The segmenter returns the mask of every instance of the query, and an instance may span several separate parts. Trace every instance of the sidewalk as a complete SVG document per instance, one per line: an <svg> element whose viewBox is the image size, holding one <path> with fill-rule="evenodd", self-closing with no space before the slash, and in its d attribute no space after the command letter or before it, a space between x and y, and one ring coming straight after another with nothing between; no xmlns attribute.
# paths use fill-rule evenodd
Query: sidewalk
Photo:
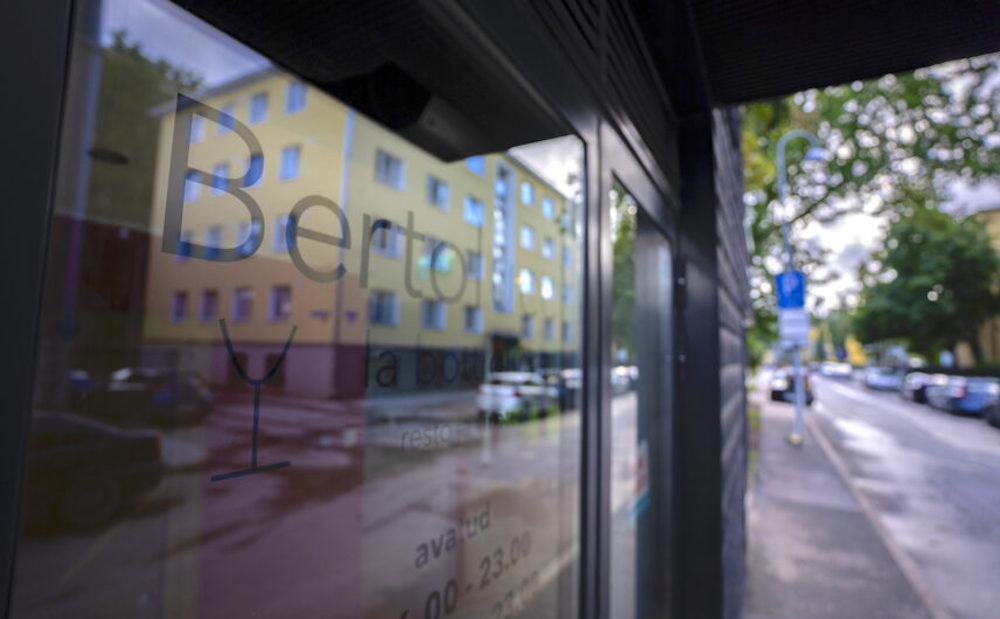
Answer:
<svg viewBox="0 0 1000 619"><path fill-rule="evenodd" d="M759 389L754 395L761 407L760 449L755 487L748 499L748 536L747 573L744 618L929 617L928 612L859 505L816 440L807 424L804 444L794 448L785 441L795 412L792 405L765 401Z"/></svg>

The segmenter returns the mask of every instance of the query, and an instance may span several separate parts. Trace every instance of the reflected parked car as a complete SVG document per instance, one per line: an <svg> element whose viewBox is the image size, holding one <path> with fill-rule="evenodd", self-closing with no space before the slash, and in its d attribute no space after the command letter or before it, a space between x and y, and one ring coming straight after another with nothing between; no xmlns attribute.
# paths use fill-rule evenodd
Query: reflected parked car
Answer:
<svg viewBox="0 0 1000 619"><path fill-rule="evenodd" d="M775 371L770 383L770 400L775 401L788 402L795 403L795 398L794 371L790 369L780 369ZM803 371L803 376L806 405L810 405L814 402L814 397L809 379L808 372Z"/></svg>
<svg viewBox="0 0 1000 619"><path fill-rule="evenodd" d="M926 391L927 402L933 407L956 414L982 415L991 407L1000 402L1000 379L988 377L966 377L950 376L945 383L929 385Z"/></svg>
<svg viewBox="0 0 1000 619"><path fill-rule="evenodd" d="M852 366L848 363L832 362L825 362L820 365L819 370L820 374L825 377L843 379L847 379L851 378L853 370Z"/></svg>
<svg viewBox="0 0 1000 619"><path fill-rule="evenodd" d="M892 368L886 367L870 367L865 370L864 378L865 386L870 389L879 390L886 390L897 391L902 387L903 381L901 374Z"/></svg>
<svg viewBox="0 0 1000 619"><path fill-rule="evenodd" d="M566 410L578 408L581 401L582 379L582 371L578 368L548 368L539 370L547 385L556 389L558 393L558 403L560 410Z"/></svg>
<svg viewBox="0 0 1000 619"><path fill-rule="evenodd" d="M927 403L927 390L930 385L942 385L947 382L947 377L939 374L935 375L931 375L923 372L911 372L904 377L900 392L900 396L918 403Z"/></svg>
<svg viewBox="0 0 1000 619"><path fill-rule="evenodd" d="M202 422L211 410L212 395L205 381L195 373L186 371L172 372L146 367L126 367L112 373L107 384L100 392L90 395L87 406L88 412L100 418L128 423L143 427Z"/></svg>
<svg viewBox="0 0 1000 619"><path fill-rule="evenodd" d="M35 412L31 423L22 519L30 532L44 532L60 525L72 528L92 528L109 522L128 500L156 486L164 475L159 436L151 432L119 429L70 414L53 412Z"/></svg>
<svg viewBox="0 0 1000 619"><path fill-rule="evenodd" d="M545 415L558 405L559 395L558 389L546 383L541 374L536 372L511 371L490 373L486 378L486 382L479 387L477 397L477 405L481 419L488 419L492 421L505 421L511 419L525 420L536 414Z"/></svg>

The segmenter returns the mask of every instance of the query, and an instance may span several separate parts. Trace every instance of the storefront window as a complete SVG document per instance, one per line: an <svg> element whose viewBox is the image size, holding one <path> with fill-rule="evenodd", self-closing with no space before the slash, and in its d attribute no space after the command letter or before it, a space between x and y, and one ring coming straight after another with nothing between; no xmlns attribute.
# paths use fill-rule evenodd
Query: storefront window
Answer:
<svg viewBox="0 0 1000 619"><path fill-rule="evenodd" d="M63 144L84 146L63 158L52 225L36 367L37 394L31 424L13 591L12 617L448 617L567 616L575 611L579 530L581 372L582 200L582 144L571 136L445 162L169 3L104 1L99 20L76 30ZM95 148L124 155L114 161L87 156ZM514 200L539 197L545 209L518 207ZM531 244L515 243L516 230L531 230ZM544 254L533 247L535 233L546 240ZM448 208L450 194L464 208Z"/></svg>

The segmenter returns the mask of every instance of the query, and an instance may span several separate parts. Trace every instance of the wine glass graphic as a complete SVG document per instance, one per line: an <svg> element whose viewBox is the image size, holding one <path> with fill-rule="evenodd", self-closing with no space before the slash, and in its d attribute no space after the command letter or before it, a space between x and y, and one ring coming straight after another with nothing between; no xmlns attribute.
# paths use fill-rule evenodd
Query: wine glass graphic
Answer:
<svg viewBox="0 0 1000 619"><path fill-rule="evenodd" d="M211 482L215 482L278 469L290 466L291 461L283 461L261 466L258 465L259 420L260 412L260 395L261 387L274 377L283 362L297 330L297 326L293 326L291 333L282 350L277 360L262 378L252 378L248 376L238 359L227 329L225 319L220 319L219 321L225 344L231 360L238 375L242 380L254 388L253 430L252 435L251 464L249 468L211 476Z"/></svg>

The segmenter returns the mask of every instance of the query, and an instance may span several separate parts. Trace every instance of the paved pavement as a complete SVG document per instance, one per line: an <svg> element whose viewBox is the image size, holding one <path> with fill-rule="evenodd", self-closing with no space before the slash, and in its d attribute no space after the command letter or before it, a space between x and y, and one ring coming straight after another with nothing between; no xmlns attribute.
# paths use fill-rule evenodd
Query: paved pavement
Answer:
<svg viewBox="0 0 1000 619"><path fill-rule="evenodd" d="M859 504L808 426L803 446L793 447L784 440L791 428L793 409L791 405L764 401L761 388L752 395L762 404L760 446L756 484L748 499L748 575L744 614L747 618L904 617L926 617L930 615Z"/></svg>

